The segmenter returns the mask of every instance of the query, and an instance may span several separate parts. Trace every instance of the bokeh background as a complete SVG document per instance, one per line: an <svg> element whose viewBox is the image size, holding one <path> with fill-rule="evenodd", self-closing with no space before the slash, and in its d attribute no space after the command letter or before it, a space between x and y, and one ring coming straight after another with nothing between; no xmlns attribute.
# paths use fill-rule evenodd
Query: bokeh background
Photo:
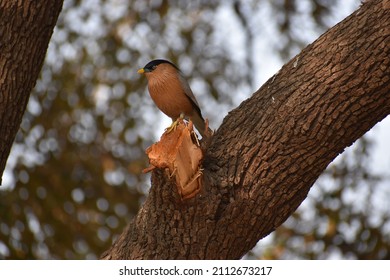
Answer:
<svg viewBox="0 0 390 280"><path fill-rule="evenodd" d="M188 79L205 116L210 120L210 126L217 129L226 114L254 92L286 62L321 34L360 6L360 0L300 0L195 1L161 0L65 0L63 9L54 32L40 77L32 94L9 159L0 192L0 259L95 259L108 248L142 204L150 189L150 177L141 172L148 164L144 150L159 138L171 121L156 109L147 93L145 79L137 74L138 69L154 58L166 58L177 64ZM295 259L390 259L390 212L389 155L390 121L385 119L334 161L320 178L296 213L272 234L259 242L244 258Z"/></svg>

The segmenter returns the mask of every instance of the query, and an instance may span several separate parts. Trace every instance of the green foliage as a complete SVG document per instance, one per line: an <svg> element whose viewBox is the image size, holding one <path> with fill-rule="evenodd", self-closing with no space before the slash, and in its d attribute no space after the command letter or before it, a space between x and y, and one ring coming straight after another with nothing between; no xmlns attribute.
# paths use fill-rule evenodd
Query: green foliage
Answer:
<svg viewBox="0 0 390 280"><path fill-rule="evenodd" d="M213 128L217 128L225 114L260 86L259 77L269 65L256 63L269 53L284 60L290 57L335 22L331 21L337 1L306 1L303 6L296 1L188 1L99 0L79 1L67 0L64 6L48 50L46 62L32 95L8 163L7 185L0 189L0 259L75 259L96 258L107 249L129 221L137 212L149 188L149 176L141 172L148 164L144 150L162 134L161 116L146 92L146 81L137 75L137 70L153 58L167 58L177 64L188 78L205 115L209 119ZM373 247L388 246L389 241L377 227L366 226L373 213L366 209L354 213L343 199L343 193L354 186L353 181L364 173L365 179L373 179L363 166L352 174L345 163L341 162L324 175L343 181L343 188L328 190L322 187L328 181L319 181L316 201L309 207L321 226L301 227L303 213L299 212L275 233L276 248L290 253L281 254L267 254L274 257L327 258L325 251L343 244L338 223L331 237L327 231L320 234L316 230L341 220L348 224L350 219L361 219L361 229L369 241L373 235L378 241L373 245L347 250L340 249L341 258L353 254L357 257L385 258L390 253L374 253ZM263 56L258 52L259 42L268 41L268 53ZM296 248L291 244L300 240L307 245ZM338 209L323 203L332 203L336 198ZM308 36L301 35L303 27ZM339 212L341 205L347 209Z"/></svg>

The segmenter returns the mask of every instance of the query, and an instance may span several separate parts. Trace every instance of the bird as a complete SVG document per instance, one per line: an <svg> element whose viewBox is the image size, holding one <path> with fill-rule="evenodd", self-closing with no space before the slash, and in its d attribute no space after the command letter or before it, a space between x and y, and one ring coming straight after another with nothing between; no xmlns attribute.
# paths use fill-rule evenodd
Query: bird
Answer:
<svg viewBox="0 0 390 280"><path fill-rule="evenodd" d="M172 119L172 125L166 129L169 132L175 128L180 118L192 121L196 128L202 136L202 138L206 138L210 135L212 135L212 130L207 127L207 132L205 121L202 115L200 107L187 81L178 67L170 61L163 59L156 59L147 63L144 67L139 69L137 73L146 75L148 83L148 90L152 99L158 108L166 115Z"/></svg>

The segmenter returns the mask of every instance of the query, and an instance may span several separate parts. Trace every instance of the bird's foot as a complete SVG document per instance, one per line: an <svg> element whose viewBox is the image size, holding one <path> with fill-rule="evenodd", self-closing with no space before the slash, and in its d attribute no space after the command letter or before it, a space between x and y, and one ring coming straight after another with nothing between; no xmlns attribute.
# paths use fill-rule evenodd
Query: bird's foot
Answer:
<svg viewBox="0 0 390 280"><path fill-rule="evenodd" d="M184 115L182 112L179 117L180 118L178 118L167 128L165 130L166 133L170 133L170 132L174 131L180 122L181 121L184 119Z"/></svg>

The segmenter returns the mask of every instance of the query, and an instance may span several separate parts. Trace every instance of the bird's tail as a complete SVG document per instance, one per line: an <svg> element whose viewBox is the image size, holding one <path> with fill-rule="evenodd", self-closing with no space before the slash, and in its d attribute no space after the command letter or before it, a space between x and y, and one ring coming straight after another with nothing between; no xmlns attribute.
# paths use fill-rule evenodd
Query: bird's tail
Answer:
<svg viewBox="0 0 390 280"><path fill-rule="evenodd" d="M197 112L190 116L189 116L191 120L194 124L197 130L198 130L202 137L203 138L207 139L208 138L213 134L213 132L207 125L207 130L205 121L201 115Z"/></svg>

